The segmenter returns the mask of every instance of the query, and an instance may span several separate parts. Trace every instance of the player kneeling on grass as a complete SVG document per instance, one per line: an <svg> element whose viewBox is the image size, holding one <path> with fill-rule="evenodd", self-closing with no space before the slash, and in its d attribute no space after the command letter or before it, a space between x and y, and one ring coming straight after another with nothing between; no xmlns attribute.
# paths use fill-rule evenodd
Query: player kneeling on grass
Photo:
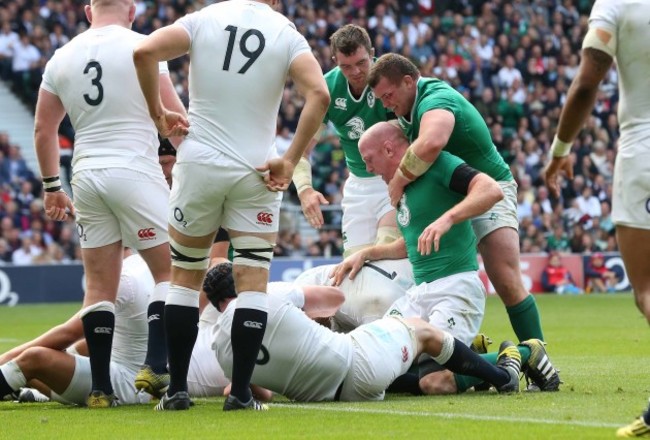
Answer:
<svg viewBox="0 0 650 440"><path fill-rule="evenodd" d="M300 309L306 304L299 294L281 296L270 294L267 327L251 382L297 401L337 401L382 400L386 389L394 379L405 373L421 353L428 353L452 371L479 377L492 384L501 392L516 392L519 388L520 355L513 343L504 343L496 365L491 365L449 334L432 326L418 318L405 319L389 317L362 326L347 334L336 333L314 321ZM222 314L215 326L215 350L217 358L227 377L232 375L232 348L230 335L236 298L234 289L205 289L212 303ZM221 286L235 285L228 281L233 275L228 265L213 269L212 281Z"/></svg>

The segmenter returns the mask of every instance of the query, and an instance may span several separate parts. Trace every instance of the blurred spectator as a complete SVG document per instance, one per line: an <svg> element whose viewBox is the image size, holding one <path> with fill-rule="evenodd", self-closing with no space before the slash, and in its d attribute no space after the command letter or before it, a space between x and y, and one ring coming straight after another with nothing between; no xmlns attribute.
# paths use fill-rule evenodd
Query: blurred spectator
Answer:
<svg viewBox="0 0 650 440"><path fill-rule="evenodd" d="M19 43L19 35L11 29L11 25L9 21L3 21L0 27L0 79L6 81L10 79L12 75L12 71L14 47Z"/></svg>
<svg viewBox="0 0 650 440"><path fill-rule="evenodd" d="M615 292L615 287L619 280L616 272L608 269L605 265L605 259L603 253L597 252L592 255L588 264L585 270L586 284L585 289L587 293L592 293Z"/></svg>
<svg viewBox="0 0 650 440"><path fill-rule="evenodd" d="M578 294L583 293L581 289L575 285L572 275L567 268L563 266L560 254L554 251L549 254L549 259L547 265L544 269L542 275L542 286L545 292L552 292L560 294Z"/></svg>
<svg viewBox="0 0 650 440"><path fill-rule="evenodd" d="M31 237L23 237L22 240L21 246L13 252L12 257L12 263L16 265L29 265L34 263L34 259L39 256L43 252L42 248L34 244Z"/></svg>

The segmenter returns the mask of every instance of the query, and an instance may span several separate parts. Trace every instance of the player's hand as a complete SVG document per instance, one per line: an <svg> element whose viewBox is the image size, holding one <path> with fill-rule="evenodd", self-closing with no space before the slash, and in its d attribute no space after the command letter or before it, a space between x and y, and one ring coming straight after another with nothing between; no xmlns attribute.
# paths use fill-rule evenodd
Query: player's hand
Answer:
<svg viewBox="0 0 650 440"><path fill-rule="evenodd" d="M310 187L300 192L299 197L303 213L312 227L319 229L323 226L324 222L323 214L320 205L328 205L329 203L325 197L319 192Z"/></svg>
<svg viewBox="0 0 650 440"><path fill-rule="evenodd" d="M50 219L56 221L63 221L67 219L68 215L75 216L75 209L73 203L65 192L61 190L56 192L44 192L44 208L46 216Z"/></svg>
<svg viewBox="0 0 650 440"><path fill-rule="evenodd" d="M551 193L556 197L560 197L560 190L558 182L558 176L560 172L563 172L569 180L573 180L573 167L569 156L565 156L563 157L553 157L550 163L548 163L544 170L543 175L545 182Z"/></svg>
<svg viewBox="0 0 650 440"><path fill-rule="evenodd" d="M365 252L361 250L348 257L342 262L333 268L330 274L330 278L332 279L332 285L336 287L341 285L346 275L349 273L348 279L353 280L364 264L367 259Z"/></svg>
<svg viewBox="0 0 650 440"><path fill-rule="evenodd" d="M447 216L443 215L425 228L418 239L418 252L422 255L431 255L432 246L435 252L439 251L440 240L444 234L448 232L453 225L453 221Z"/></svg>
<svg viewBox="0 0 650 440"><path fill-rule="evenodd" d="M403 194L405 187L412 182L405 178L398 170L394 175L390 182L389 181L388 189L390 200L390 202L393 207L397 207L398 204Z"/></svg>
<svg viewBox="0 0 650 440"><path fill-rule="evenodd" d="M173 137L186 136L189 132L189 121L182 115L180 113L174 112L164 109L162 114L153 120L161 136L165 138Z"/></svg>
<svg viewBox="0 0 650 440"><path fill-rule="evenodd" d="M295 165L290 161L281 157L271 159L261 166L255 169L259 172L264 173L264 181L267 189L274 192L285 191L291 182Z"/></svg>

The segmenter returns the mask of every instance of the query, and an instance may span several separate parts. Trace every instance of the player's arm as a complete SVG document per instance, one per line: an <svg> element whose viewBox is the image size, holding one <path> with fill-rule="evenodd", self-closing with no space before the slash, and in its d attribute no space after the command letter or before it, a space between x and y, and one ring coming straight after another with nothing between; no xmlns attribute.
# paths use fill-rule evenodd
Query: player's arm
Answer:
<svg viewBox="0 0 650 440"><path fill-rule="evenodd" d="M569 156L573 142L592 111L596 98L599 85L611 67L616 50L616 36L605 29L591 27L586 35L583 43L582 58L577 74L568 90L567 99L561 113L557 132L552 145L552 159L544 171L544 177L550 190L555 196L559 196L560 191L557 180L559 172L563 171L569 179L573 179L573 171Z"/></svg>
<svg viewBox="0 0 650 440"><path fill-rule="evenodd" d="M295 167L292 179L296 188L303 212L311 226L318 229L322 227L324 223L324 219L320 205L328 205L329 203L325 197L319 192L314 189L312 185L312 170L309 158L311 152L317 143L321 133L325 126L321 124L320 128L310 142L303 155Z"/></svg>
<svg viewBox="0 0 650 440"><path fill-rule="evenodd" d="M301 287L304 294L305 303L302 308L305 313L311 318L321 318L333 316L345 300L345 296L341 290L335 287L327 286L320 286L310 285Z"/></svg>
<svg viewBox="0 0 650 440"><path fill-rule="evenodd" d="M292 180L295 168L302 157L307 147L317 132L326 113L330 100L328 89L319 64L311 52L303 52L292 61L289 70L289 75L293 80L300 95L304 97L305 101L292 142L287 150L281 158L275 158L268 161L262 166L255 169L260 172L265 173L264 180L267 188L272 191L283 191L287 189Z"/></svg>
<svg viewBox="0 0 650 440"><path fill-rule="evenodd" d="M323 76L321 68L313 54L309 52L296 57L290 66L289 75L293 80L300 95L304 97L305 101L292 142L283 157L296 165L305 152L308 146L319 130L330 102L329 92Z"/></svg>
<svg viewBox="0 0 650 440"><path fill-rule="evenodd" d="M0 356L0 365L2 365L18 356L30 347L44 347L56 350L63 350L70 346L80 339L84 337L82 321L76 313L68 321L53 328L38 337L11 350Z"/></svg>
<svg viewBox="0 0 650 440"><path fill-rule="evenodd" d="M339 286L343 281L346 275L349 273L348 278L352 281L361 269L366 261L374 261L384 259L401 259L407 257L406 245L403 236L398 239L386 244L377 244L360 250L346 258L339 264L333 268L330 277L334 286Z"/></svg>
<svg viewBox="0 0 650 440"><path fill-rule="evenodd" d="M167 137L187 135L188 122L183 115L177 112L170 112L163 104L160 91L160 76L158 63L180 57L188 52L190 48L190 36L181 25L175 24L159 29L141 41L134 51L133 58L139 82L148 107L149 112L162 136Z"/></svg>
<svg viewBox="0 0 650 440"><path fill-rule="evenodd" d="M437 252L439 248L440 239L454 225L482 214L489 210L494 204L503 199L504 195L502 190L498 183L488 175L479 172L468 165L463 163L454 170L449 186L451 190L465 195L465 198L424 229L418 240L418 251L423 255L429 255L432 249Z"/></svg>
<svg viewBox="0 0 650 440"><path fill-rule="evenodd" d="M183 117L187 118L186 110L172 82L169 74L164 73L159 75L161 100L164 107L183 116ZM174 148L178 148L183 139L180 135L169 139Z"/></svg>
<svg viewBox="0 0 650 440"><path fill-rule="evenodd" d="M62 189L59 173L60 154L59 150L58 129L66 113L65 109L59 97L55 94L40 87L36 106L34 128L34 143L40 170L43 177L44 197L44 206L47 216L53 220L62 221L66 219L68 215L67 211L74 216L74 208L71 201Z"/></svg>
<svg viewBox="0 0 650 440"><path fill-rule="evenodd" d="M416 179L427 171L446 145L453 131L455 123L455 117L450 111L442 109L432 109L423 114L420 123L418 138L410 145L399 164L398 170L389 183L389 194L392 205L396 207L403 193L405 186Z"/></svg>

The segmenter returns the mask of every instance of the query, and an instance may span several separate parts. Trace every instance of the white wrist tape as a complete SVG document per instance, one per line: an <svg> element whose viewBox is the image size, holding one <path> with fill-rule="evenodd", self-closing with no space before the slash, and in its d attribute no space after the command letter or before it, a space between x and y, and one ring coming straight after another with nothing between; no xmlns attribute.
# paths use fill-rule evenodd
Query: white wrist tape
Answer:
<svg viewBox="0 0 650 440"><path fill-rule="evenodd" d="M427 162L418 157L410 146L406 151L405 154L401 160L399 166L399 170L404 177L411 181L415 180L427 171L433 163Z"/></svg>
<svg viewBox="0 0 650 440"><path fill-rule="evenodd" d="M312 171L310 162L305 158L301 157L298 163L295 167L292 179L297 190L298 194L307 189L312 188Z"/></svg>
<svg viewBox="0 0 650 440"><path fill-rule="evenodd" d="M553 157L564 157L568 156L572 148L573 142L565 142L560 140L556 135L553 140L551 147Z"/></svg>

